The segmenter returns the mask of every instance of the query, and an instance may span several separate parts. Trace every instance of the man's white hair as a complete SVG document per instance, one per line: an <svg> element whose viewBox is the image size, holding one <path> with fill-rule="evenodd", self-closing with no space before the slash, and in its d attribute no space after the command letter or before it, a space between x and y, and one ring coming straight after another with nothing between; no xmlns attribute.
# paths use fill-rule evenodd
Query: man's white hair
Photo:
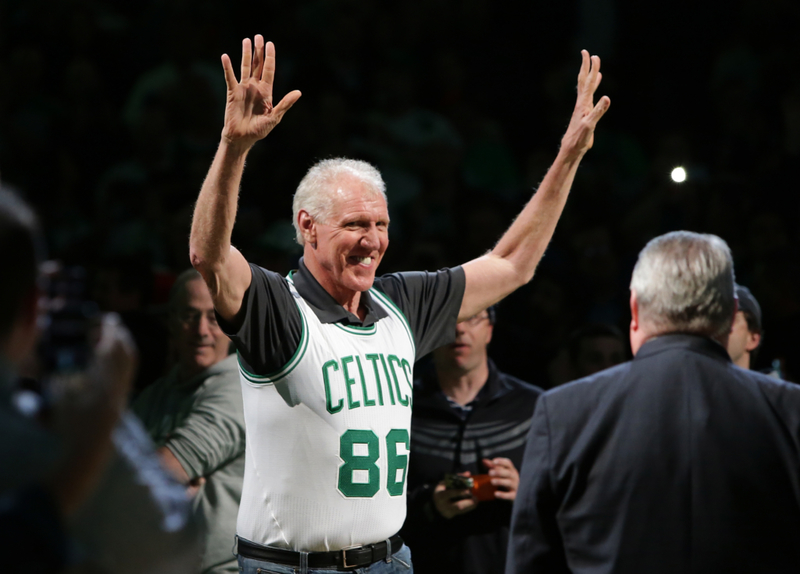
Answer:
<svg viewBox="0 0 800 574"><path fill-rule="evenodd" d="M372 165L364 161L345 158L334 158L320 161L311 167L299 184L293 199L293 224L295 228L297 241L302 247L304 240L298 222L298 213L304 209L315 221L326 222L330 217L334 207L334 185L341 177L355 177L361 181L376 194L380 194L386 202L386 186L379 171Z"/></svg>
<svg viewBox="0 0 800 574"><path fill-rule="evenodd" d="M735 306L734 275L732 255L727 243L715 235L676 231L652 239L640 253L632 275L630 287L636 293L640 319L655 328L657 334L672 332L685 332L701 334L717 339L730 332Z"/></svg>

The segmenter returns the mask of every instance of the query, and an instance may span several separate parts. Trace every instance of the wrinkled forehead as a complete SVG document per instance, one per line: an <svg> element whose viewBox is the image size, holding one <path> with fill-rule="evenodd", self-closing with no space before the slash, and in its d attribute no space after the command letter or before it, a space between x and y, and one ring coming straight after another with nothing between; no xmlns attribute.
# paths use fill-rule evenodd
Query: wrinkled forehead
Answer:
<svg viewBox="0 0 800 574"><path fill-rule="evenodd" d="M325 193L330 205L331 214L337 214L352 210L366 210L384 213L388 218L388 207L383 194L372 186L352 174L340 174L326 186Z"/></svg>

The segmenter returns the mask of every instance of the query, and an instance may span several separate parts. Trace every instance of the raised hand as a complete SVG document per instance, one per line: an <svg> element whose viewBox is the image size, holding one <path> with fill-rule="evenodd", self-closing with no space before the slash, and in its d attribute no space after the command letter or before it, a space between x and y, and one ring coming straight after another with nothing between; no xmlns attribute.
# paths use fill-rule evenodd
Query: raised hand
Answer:
<svg viewBox="0 0 800 574"><path fill-rule="evenodd" d="M226 53L221 58L227 86L227 100L225 114L225 121L222 136L228 143L244 145L248 148L268 134L281 120L283 116L301 96L300 91L295 90L286 95L277 105L273 107L273 85L275 69L275 49L272 42L267 42L265 47L263 36L256 34L254 53L249 38L242 41L241 79L237 81L230 58Z"/></svg>
<svg viewBox="0 0 800 574"><path fill-rule="evenodd" d="M601 97L595 106L594 101L594 95L602 79L600 71L600 58L596 56L590 56L586 50L582 50L582 63L578 77L577 98L575 108L567 130L562 139L562 150L568 153L570 157L580 158L592 147L595 127L610 105L610 99L606 96Z"/></svg>

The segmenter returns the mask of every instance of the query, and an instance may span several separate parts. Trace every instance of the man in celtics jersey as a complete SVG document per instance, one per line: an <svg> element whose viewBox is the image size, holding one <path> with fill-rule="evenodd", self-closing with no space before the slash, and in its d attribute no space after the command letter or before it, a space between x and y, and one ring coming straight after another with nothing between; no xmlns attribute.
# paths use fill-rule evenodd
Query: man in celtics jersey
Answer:
<svg viewBox="0 0 800 574"><path fill-rule="evenodd" d="M275 47L258 36L243 41L240 76L238 80L228 55L221 56L228 93L221 142L196 203L190 241L191 260L209 286L220 324L238 347L247 439L244 484L237 526L239 562L244 572L309 572L356 569L373 574L411 571L410 553L396 534L404 522L414 360L453 339L456 321L474 316L531 279L564 207L579 162L592 145L595 126L611 103L605 96L594 105L594 93L600 83L599 58L582 51L576 106L555 161L535 194L491 252L461 266L436 272L398 273L375 277L389 243L389 220L385 187L379 171L365 162L346 159L326 160L312 167L300 183L294 196L293 223L304 252L298 270L285 277L249 263L231 243L240 183L249 149L271 132L302 94L294 90L273 106Z"/></svg>

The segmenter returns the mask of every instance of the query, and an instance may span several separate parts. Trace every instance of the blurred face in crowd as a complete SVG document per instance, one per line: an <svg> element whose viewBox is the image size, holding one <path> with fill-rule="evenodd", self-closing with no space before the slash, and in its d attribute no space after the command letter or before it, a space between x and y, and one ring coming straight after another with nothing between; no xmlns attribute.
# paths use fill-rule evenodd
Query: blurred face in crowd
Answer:
<svg viewBox="0 0 800 574"><path fill-rule="evenodd" d="M625 350L623 342L615 337L607 336L601 336L597 337L589 337L581 340L575 365L576 377L585 377L621 363L625 361Z"/></svg>
<svg viewBox="0 0 800 574"><path fill-rule="evenodd" d="M340 179L334 191L335 199L333 210L325 222L313 222L315 248L306 251L306 258L313 258L322 271L322 277L317 277L323 287L338 300L346 298L355 291L362 292L372 287L376 271L388 246L389 241L388 234L389 217L387 203L381 195L372 191L365 183L354 177Z"/></svg>
<svg viewBox="0 0 800 574"><path fill-rule="evenodd" d="M727 349L732 361L739 366L745 368L750 368L749 353L758 347L760 340L760 334L750 332L747 322L746 316L743 311L737 311L733 323L731 332L728 340Z"/></svg>
<svg viewBox="0 0 800 574"><path fill-rule="evenodd" d="M456 370L464 373L469 372L486 363L487 359L487 347L492 338L493 326L490 321L488 312L484 310L473 317L461 322L456 325L456 339L454 343L447 345L436 350L434 356L437 365L450 370Z"/></svg>
<svg viewBox="0 0 800 574"><path fill-rule="evenodd" d="M213 303L208 288L201 279L187 281L185 286L183 299L178 301L177 307L173 312L173 341L176 347L181 375L184 379L195 375L227 357L230 340L222 331L215 318Z"/></svg>

